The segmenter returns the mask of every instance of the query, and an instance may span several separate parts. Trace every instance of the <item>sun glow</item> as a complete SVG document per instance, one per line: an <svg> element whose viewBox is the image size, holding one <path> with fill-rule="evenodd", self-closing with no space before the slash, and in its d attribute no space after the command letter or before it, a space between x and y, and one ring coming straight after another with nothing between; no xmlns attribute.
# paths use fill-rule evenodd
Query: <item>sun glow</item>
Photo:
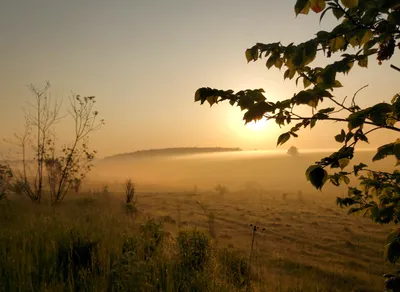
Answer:
<svg viewBox="0 0 400 292"><path fill-rule="evenodd" d="M260 120L256 121L253 121L246 124L246 127L253 131L260 131L266 128L267 126L267 120L263 119Z"/></svg>
<svg viewBox="0 0 400 292"><path fill-rule="evenodd" d="M253 121L246 124L243 119L243 112L238 109L230 109L226 111L226 123L231 132L234 136L231 137L234 139L240 139L235 142L239 145L243 145L243 147L253 147L257 148L262 147L259 145L266 145L268 140L274 139L277 134L277 130L270 121L263 119L257 121Z"/></svg>

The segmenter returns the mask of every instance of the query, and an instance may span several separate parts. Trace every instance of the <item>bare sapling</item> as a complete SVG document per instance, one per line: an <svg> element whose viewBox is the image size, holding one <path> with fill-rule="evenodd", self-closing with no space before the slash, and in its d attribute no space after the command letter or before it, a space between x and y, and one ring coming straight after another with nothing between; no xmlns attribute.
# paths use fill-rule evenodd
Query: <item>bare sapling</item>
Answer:
<svg viewBox="0 0 400 292"><path fill-rule="evenodd" d="M48 91L50 87L49 81L45 83L44 89L40 89L33 85L28 86L34 98L34 103L29 103L29 108L24 110L25 116L24 132L14 134L14 140L13 144L20 148L21 152L21 168L11 167L14 177L13 183L23 195L27 196L32 202L39 204L42 202L44 187L45 163L45 158L47 150L46 146L51 132L51 128L61 120L60 111L61 103L53 101Z"/></svg>
<svg viewBox="0 0 400 292"><path fill-rule="evenodd" d="M29 86L35 100L35 104L29 104L30 108L25 111L25 124L24 131L19 134L14 134L14 143L21 151L21 167L12 167L13 184L18 191L28 197L32 202L40 204L43 198L44 190L48 192L51 204L55 206L61 202L71 188L78 191L82 180L91 168L96 152L88 148L89 137L91 133L101 128L105 120L99 120L95 105L96 101L94 96L84 97L73 94L69 99L69 107L68 114L61 115L61 102L53 101L49 93L50 84L47 82L44 89L39 89L33 85ZM73 136L70 142L60 151L56 144L57 132L54 126L69 115L72 119L74 127Z"/></svg>
<svg viewBox="0 0 400 292"><path fill-rule="evenodd" d="M50 190L50 194L52 205L56 205L62 201L72 186L76 189L76 182L83 180L87 173L91 170L93 161L97 152L89 149L88 145L89 141L89 135L93 132L101 128L104 124L104 120L98 120L98 113L94 108L96 100L94 96L82 97L79 95L74 95L69 98L70 106L69 114L73 119L75 127L74 137L71 144L62 149L60 156L56 157L55 152L55 148L50 147L49 155L45 160L50 162L48 172L50 175L53 171L54 180L49 180Z"/></svg>

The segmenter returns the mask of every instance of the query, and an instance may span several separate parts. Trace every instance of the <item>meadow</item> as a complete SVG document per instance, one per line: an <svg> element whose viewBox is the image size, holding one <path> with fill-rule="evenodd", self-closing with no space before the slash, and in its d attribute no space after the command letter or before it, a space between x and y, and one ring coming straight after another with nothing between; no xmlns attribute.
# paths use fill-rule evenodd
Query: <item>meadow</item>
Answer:
<svg viewBox="0 0 400 292"><path fill-rule="evenodd" d="M98 161L79 193L71 193L60 206L54 207L33 205L24 198L11 193L9 200L0 202L0 263L0 291L7 291L383 291L382 275L392 269L384 260L383 250L387 233L392 226L380 226L361 216L347 215L347 210L335 206L335 198L346 193L344 188L326 187L323 192L315 191L305 180L304 172L307 166L322 157L323 153L304 153L295 158L281 153L246 152L238 154L196 155L117 161ZM124 180L131 177L136 183L136 204L130 209L125 205ZM354 163L370 159L372 152L358 152ZM375 166L385 169L392 167L391 160Z"/></svg>

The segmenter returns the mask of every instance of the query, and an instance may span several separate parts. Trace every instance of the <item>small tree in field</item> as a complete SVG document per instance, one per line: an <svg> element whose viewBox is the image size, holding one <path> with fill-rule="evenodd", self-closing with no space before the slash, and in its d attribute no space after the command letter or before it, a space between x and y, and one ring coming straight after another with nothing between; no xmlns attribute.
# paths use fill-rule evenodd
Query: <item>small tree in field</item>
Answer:
<svg viewBox="0 0 400 292"><path fill-rule="evenodd" d="M317 122L326 121L341 122L346 126L333 137L341 145L337 151L315 163L306 170L306 178L319 190L328 181L337 186L350 183L350 175L354 175L359 181L359 187L348 187L348 195L344 198L337 198L337 205L350 207L349 213L362 213L370 216L373 221L380 223L398 223L400 218L400 172L393 167L393 172L371 170L364 162L349 169L349 164L354 155L354 150L359 143L368 143L368 135L375 131L390 131L400 133L398 123L400 119L400 94L395 92L393 97L388 97L387 101L363 108L356 102L357 91L351 100L341 99L334 95L334 89L343 86L338 79L339 73L349 74L355 64L366 69L372 56L381 64L391 58L400 46L398 41L400 37L400 0L296 0L295 7L295 14L308 14L310 9L321 14L320 20L328 13L333 13L340 23L331 31L318 31L315 37L302 43L285 45L279 42L267 44L258 43L245 51L245 55L248 62L266 58L267 69L274 67L284 70L283 79L296 79L296 85L300 80L304 88L298 92L291 98L274 102L267 100L262 89L244 90L235 93L233 90L220 90L204 87L197 90L194 99L202 104L207 101L211 105L224 101L240 107L245 112L243 118L246 123L262 119L273 120L280 126L292 125L289 131L280 135L277 142L278 146L297 136L301 128L313 128ZM381 160L388 156L396 157L398 167L400 163L400 138L379 147L372 161ZM394 264L400 257L400 233L397 229L388 237L387 260ZM324 67L312 66L317 54L329 61L332 55L337 55L336 59ZM310 111L309 115L303 115L298 112L299 107L308 107ZM394 278L389 276L387 287L393 284ZM390 66L400 72L395 65ZM398 74L392 69L389 73Z"/></svg>
<svg viewBox="0 0 400 292"><path fill-rule="evenodd" d="M130 203L134 204L136 203L135 190L135 185L131 179L129 179L125 181L125 197L126 204L130 204Z"/></svg>
<svg viewBox="0 0 400 292"><path fill-rule="evenodd" d="M229 193L229 191L228 187L224 186L220 184L219 184L214 187L215 191L219 193L220 196L222 196L228 193Z"/></svg>
<svg viewBox="0 0 400 292"><path fill-rule="evenodd" d="M287 154L288 154L292 156L297 156L299 153L298 149L296 147L292 146L288 149Z"/></svg>
<svg viewBox="0 0 400 292"><path fill-rule="evenodd" d="M60 150L56 147L56 133L55 125L67 116L60 114L61 103L53 102L48 92L51 84L47 83L42 91L33 85L29 87L35 98L35 103L30 111L25 111L25 128L23 134L15 134L16 144L21 150L21 156L22 166L20 170L16 167L11 168L14 176L14 185L18 187L19 191L28 197L32 202L40 204L44 193L44 186L47 185L52 205L60 204L71 187L77 188L76 184L82 180L87 172L90 171L96 151L92 151L88 149L89 136L92 132L98 129L104 124L103 120L98 121L98 112L94 109L95 103L95 97L82 97L78 95L72 95L69 99L70 103L68 114L72 119L74 124L74 135L71 141ZM34 150L33 157L30 156L30 149Z"/></svg>

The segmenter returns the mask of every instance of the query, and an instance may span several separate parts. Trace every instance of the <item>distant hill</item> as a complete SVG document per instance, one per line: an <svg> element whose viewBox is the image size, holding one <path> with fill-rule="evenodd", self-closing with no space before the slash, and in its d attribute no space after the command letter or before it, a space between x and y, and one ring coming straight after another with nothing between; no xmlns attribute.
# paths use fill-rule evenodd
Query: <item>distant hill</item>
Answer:
<svg viewBox="0 0 400 292"><path fill-rule="evenodd" d="M179 155L186 155L195 154L210 153L225 152L242 151L242 148L234 148L212 147L184 147L180 148L171 148L157 149L141 150L129 153L118 154L106 157L103 159L120 159L142 157L168 156Z"/></svg>

